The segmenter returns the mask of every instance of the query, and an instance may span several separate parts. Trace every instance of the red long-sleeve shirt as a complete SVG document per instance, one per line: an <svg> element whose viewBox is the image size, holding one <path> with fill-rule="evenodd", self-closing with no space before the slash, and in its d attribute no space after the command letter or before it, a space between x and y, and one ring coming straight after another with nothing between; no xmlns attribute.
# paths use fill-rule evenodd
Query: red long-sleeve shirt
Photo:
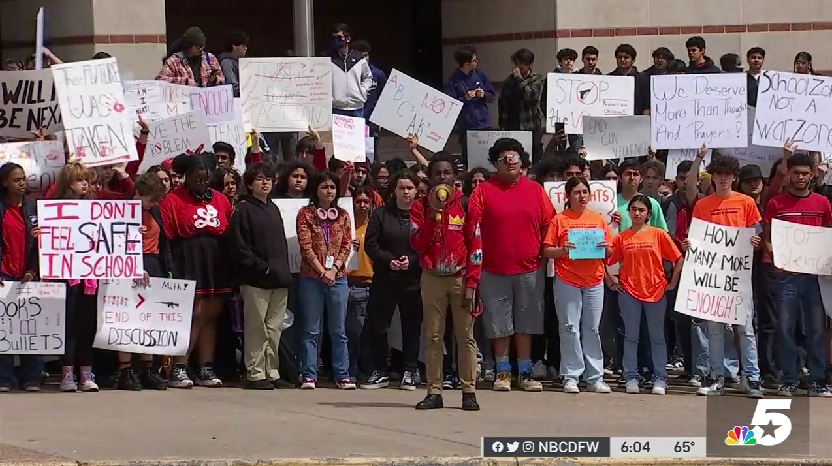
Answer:
<svg viewBox="0 0 832 466"><path fill-rule="evenodd" d="M223 236L228 228L232 211L232 207L227 197L220 192L212 190L213 194L210 200L194 198L184 187L180 186L169 193L159 204L166 236L171 240L186 239L202 234L208 234L216 236Z"/></svg>
<svg viewBox="0 0 832 466"><path fill-rule="evenodd" d="M509 185L494 177L480 184L474 190L469 201L468 222L480 228L483 253L482 269L490 274L499 275L516 275L529 273L538 269L542 262L542 242L547 228L556 213L551 201L544 189L537 183L524 177Z"/></svg>
<svg viewBox="0 0 832 466"><path fill-rule="evenodd" d="M482 242L475 223L470 222L463 201L463 196L455 190L452 190L454 197L448 202L437 221L437 213L433 211L424 199L417 201L410 211L410 220L413 227L410 240L411 245L420 257L420 265L424 271L429 271L438 275L453 276L465 275L466 288L476 289L480 278L482 261Z"/></svg>

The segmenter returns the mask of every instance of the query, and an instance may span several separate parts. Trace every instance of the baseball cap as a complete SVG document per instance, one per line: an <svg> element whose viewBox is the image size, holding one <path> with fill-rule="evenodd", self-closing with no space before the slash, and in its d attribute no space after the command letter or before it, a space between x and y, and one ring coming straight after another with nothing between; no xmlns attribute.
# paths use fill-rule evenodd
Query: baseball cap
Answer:
<svg viewBox="0 0 832 466"><path fill-rule="evenodd" d="M759 166L755 164L750 164L744 166L740 168L738 177L740 181L744 181L752 179L760 178L764 178Z"/></svg>

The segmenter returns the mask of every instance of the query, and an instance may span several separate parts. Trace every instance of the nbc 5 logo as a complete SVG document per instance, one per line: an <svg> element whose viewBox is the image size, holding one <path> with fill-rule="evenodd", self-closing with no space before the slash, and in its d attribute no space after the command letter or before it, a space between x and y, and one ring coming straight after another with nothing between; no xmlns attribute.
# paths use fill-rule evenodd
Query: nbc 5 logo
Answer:
<svg viewBox="0 0 832 466"><path fill-rule="evenodd" d="M791 399L781 399L773 400L765 399L763 400L758 400L755 411L751 420L750 425L754 426L753 431L759 445L768 446L775 446L780 444L786 440L790 436L792 429L792 423L790 417L786 414L778 411L786 411L791 409Z"/></svg>

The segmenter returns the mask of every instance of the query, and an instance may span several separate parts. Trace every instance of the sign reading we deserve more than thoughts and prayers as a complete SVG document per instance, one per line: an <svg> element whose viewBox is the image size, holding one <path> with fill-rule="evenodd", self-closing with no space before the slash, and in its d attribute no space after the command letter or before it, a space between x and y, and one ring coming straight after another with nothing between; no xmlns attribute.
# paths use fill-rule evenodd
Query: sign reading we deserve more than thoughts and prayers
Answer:
<svg viewBox="0 0 832 466"><path fill-rule="evenodd" d="M686 253L674 311L697 318L729 324L745 325L748 313L753 310L753 297L751 280L753 256L753 247L750 239L755 233L754 228L738 228L719 225L693 218L688 235L690 247Z"/></svg>
<svg viewBox="0 0 832 466"><path fill-rule="evenodd" d="M140 230L142 223L142 201L124 200L37 200L38 224L40 228L39 247L40 274L43 279L70 279L139 278L143 276L142 241Z"/></svg>
<svg viewBox="0 0 832 466"><path fill-rule="evenodd" d="M51 67L60 105L70 158L77 158L87 166L97 166L137 160L138 156L133 131L136 113L127 107L118 67L115 58L60 64Z"/></svg>

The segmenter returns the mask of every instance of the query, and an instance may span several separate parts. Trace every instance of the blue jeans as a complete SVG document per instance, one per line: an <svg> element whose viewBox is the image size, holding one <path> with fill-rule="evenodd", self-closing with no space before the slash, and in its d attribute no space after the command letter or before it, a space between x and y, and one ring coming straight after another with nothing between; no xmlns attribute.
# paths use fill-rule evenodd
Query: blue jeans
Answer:
<svg viewBox="0 0 832 466"><path fill-rule="evenodd" d="M779 365L783 373L782 383L798 383L800 369L798 350L795 340L796 326L802 310L803 325L806 335L807 366L813 380L821 381L825 379L824 323L825 313L816 275L792 273L777 272L776 277L778 284L775 292L779 326L778 345Z"/></svg>
<svg viewBox="0 0 832 466"><path fill-rule="evenodd" d="M727 368L732 376L734 374L727 359L723 364L715 364L714 361L722 361L734 351L733 338L726 338L726 334L731 337L731 331L738 337L740 349L741 363L745 375L748 381L760 381L760 374L758 362L757 347L753 324L753 312L753 305L748 311L745 325L734 325L730 327L722 322L707 321L709 336L709 358L712 378L716 379L724 376Z"/></svg>
<svg viewBox="0 0 832 466"><path fill-rule="evenodd" d="M333 108L331 113L338 115L354 117L360 118L364 118L364 110L363 108L355 110L345 110Z"/></svg>
<svg viewBox="0 0 832 466"><path fill-rule="evenodd" d="M708 377L710 373L709 340L708 321L700 320L697 322L693 322L691 326L693 353L694 371L693 375L698 375L701 377ZM739 377L739 361L736 348L733 337L733 329L731 334L732 338L724 339L724 351L723 364L729 375L734 378Z"/></svg>
<svg viewBox="0 0 832 466"><path fill-rule="evenodd" d="M361 364L361 360L366 360L369 356L362 351L369 346L368 338L369 334L363 331L367 313L367 305L369 298L369 285L365 286L354 286L350 285L346 316L345 329L348 339L349 371L350 377L357 377L359 371L365 375L369 375L367 369L371 365L367 364Z"/></svg>
<svg viewBox="0 0 832 466"><path fill-rule="evenodd" d="M625 380L639 380L637 355L642 313L643 308L646 319L651 351L653 370L653 380L667 384L667 374L666 370L667 358L667 353L664 335L664 317L666 310L666 300L664 296L659 302L653 303L640 301L622 289L618 294L620 312L625 326L623 367Z"/></svg>
<svg viewBox="0 0 832 466"><path fill-rule="evenodd" d="M298 286L301 311L300 319L303 323L303 330L301 340L301 374L303 380L317 380L320 335L325 305L327 310L327 325L332 346L332 357L333 373L337 381L349 378L349 366L348 343L345 327L347 306L349 291L346 277L338 278L333 285L329 286L319 279L300 276Z"/></svg>
<svg viewBox="0 0 832 466"><path fill-rule="evenodd" d="M589 384L603 379L603 356L599 330L604 304L604 283L588 288L577 288L566 283L556 277L554 281L554 290L560 340L560 372L564 379L578 380L582 374Z"/></svg>

